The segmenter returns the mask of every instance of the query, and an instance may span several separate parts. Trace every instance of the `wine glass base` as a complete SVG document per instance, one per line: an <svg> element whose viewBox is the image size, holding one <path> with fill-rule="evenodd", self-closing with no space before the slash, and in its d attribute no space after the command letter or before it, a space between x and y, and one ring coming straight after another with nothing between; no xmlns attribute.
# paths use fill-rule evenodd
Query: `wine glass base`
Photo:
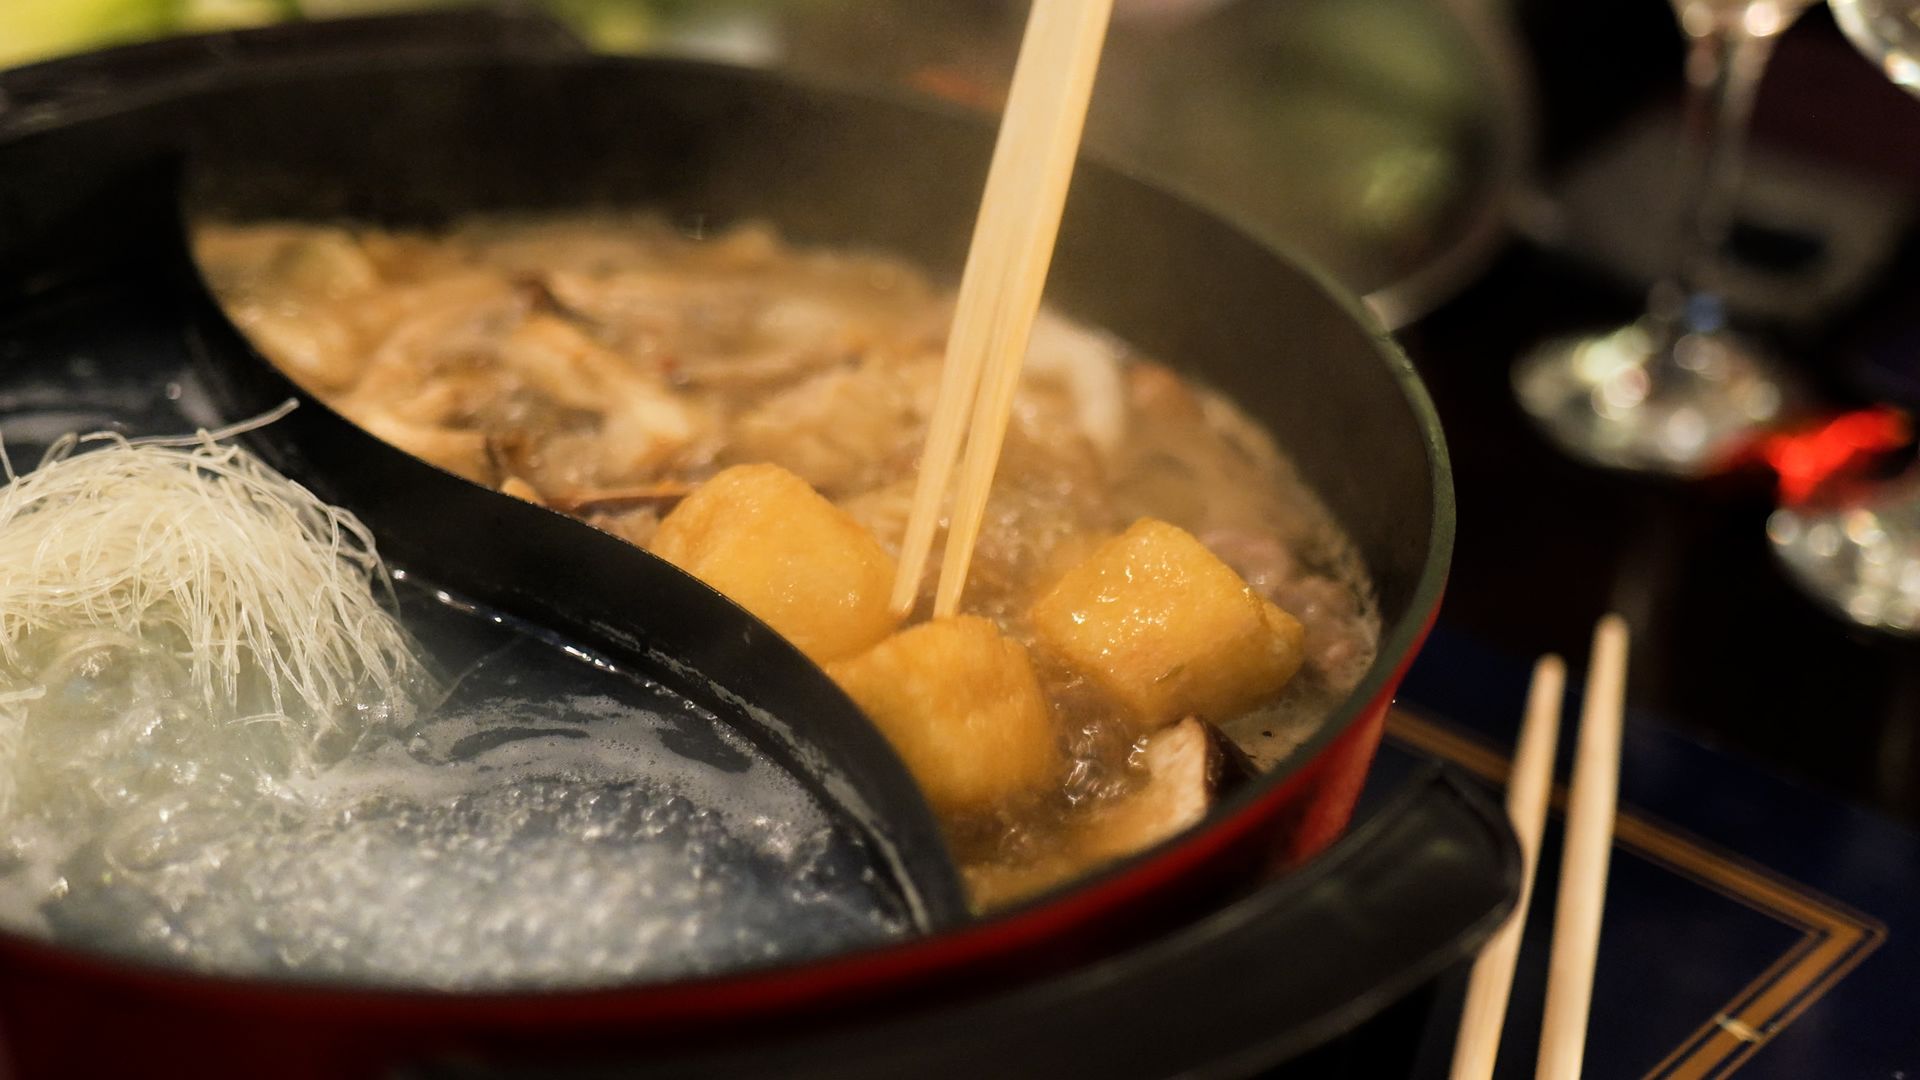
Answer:
<svg viewBox="0 0 1920 1080"><path fill-rule="evenodd" d="M1821 509L1782 508L1769 517L1768 535L1776 555L1798 585L1843 616L1864 627L1899 634L1920 636L1920 465L1915 465L1900 477L1873 487L1844 505Z"/></svg>
<svg viewBox="0 0 1920 1080"><path fill-rule="evenodd" d="M1515 368L1512 383L1521 406L1553 442L1576 459L1609 468L1694 478L1714 472L1779 418L1786 405L1785 381L1775 365L1744 339L1723 331L1681 334L1668 349L1644 322L1604 332L1549 340L1533 348Z"/></svg>

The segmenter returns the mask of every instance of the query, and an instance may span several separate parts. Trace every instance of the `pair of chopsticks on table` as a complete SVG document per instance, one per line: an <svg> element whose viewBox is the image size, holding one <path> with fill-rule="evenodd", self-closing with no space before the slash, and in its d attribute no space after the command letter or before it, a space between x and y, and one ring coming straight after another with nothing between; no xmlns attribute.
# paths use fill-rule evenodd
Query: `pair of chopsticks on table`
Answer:
<svg viewBox="0 0 1920 1080"><path fill-rule="evenodd" d="M1574 1080L1581 1075L1616 811L1629 628L1619 615L1603 617L1595 631L1570 786L1543 1022L1535 1075L1542 1080ZM1451 1080L1486 1080L1492 1075L1537 868L1550 798L1566 677L1565 665L1558 656L1545 656L1536 664L1510 778L1506 807L1518 837L1523 859L1521 895L1513 913L1488 943L1473 967L1453 1060Z"/></svg>

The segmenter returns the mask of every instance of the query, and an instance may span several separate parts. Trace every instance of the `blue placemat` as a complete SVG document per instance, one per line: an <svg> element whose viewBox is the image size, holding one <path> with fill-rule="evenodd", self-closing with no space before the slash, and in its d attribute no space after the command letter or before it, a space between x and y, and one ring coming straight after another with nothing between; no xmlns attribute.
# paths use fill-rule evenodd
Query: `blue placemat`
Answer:
<svg viewBox="0 0 1920 1080"><path fill-rule="evenodd" d="M1676 735L1651 715L1631 713L1623 749L1620 811L1609 883L1586 1066L1587 1077L1723 1077L1737 1073L1743 1080L1920 1079L1920 835ZM1495 786L1503 779L1521 713L1531 662L1499 653L1442 625L1409 675L1368 791L1380 798L1424 760L1446 759ZM1548 827L1539 886L1526 933L1497 1076L1509 1080L1531 1076L1543 995L1561 821L1557 811ZM1457 995L1439 1009L1419 1076L1444 1077ZM1573 742L1571 725L1560 738L1563 783ZM1809 739L1841 718L1806 717Z"/></svg>

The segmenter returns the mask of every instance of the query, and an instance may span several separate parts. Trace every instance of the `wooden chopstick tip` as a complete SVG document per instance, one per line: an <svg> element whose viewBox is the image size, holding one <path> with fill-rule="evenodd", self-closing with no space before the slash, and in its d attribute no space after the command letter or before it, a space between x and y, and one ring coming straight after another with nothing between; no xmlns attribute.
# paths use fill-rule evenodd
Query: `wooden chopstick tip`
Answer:
<svg viewBox="0 0 1920 1080"><path fill-rule="evenodd" d="M1624 719L1625 697L1630 646L1630 629L1625 619L1616 612L1602 617L1595 625L1587 673L1586 693L1582 708L1583 724L1592 719L1617 730Z"/></svg>
<svg viewBox="0 0 1920 1080"><path fill-rule="evenodd" d="M1564 697L1567 669L1566 661L1557 654L1543 654L1535 663L1529 688L1530 700L1550 697L1556 701Z"/></svg>
<svg viewBox="0 0 1920 1080"><path fill-rule="evenodd" d="M1608 613L1596 622L1593 639L1595 655L1599 655L1602 648L1617 652L1624 659L1625 652L1630 639L1630 627L1625 617L1618 613Z"/></svg>

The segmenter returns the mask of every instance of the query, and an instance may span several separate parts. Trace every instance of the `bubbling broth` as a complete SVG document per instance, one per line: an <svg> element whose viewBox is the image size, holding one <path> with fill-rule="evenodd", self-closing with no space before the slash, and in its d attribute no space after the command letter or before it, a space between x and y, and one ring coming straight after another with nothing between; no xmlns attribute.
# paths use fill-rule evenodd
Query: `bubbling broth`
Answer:
<svg viewBox="0 0 1920 1080"><path fill-rule="evenodd" d="M679 564L766 620L832 674L895 744L941 817L979 907L1003 905L1157 841L1196 821L1237 768L1272 765L1301 743L1350 692L1374 658L1379 622L1361 560L1265 431L1228 400L1109 335L1046 311L1035 328L960 617L930 621L932 578L904 619L886 607L940 368L953 299L912 266L881 255L790 246L759 224L696 238L651 217L604 213L549 217L477 217L436 232L296 223L202 224L196 246L207 278L237 324L297 382L376 435L464 478L582 519Z"/></svg>
<svg viewBox="0 0 1920 1080"><path fill-rule="evenodd" d="M236 447L205 435L135 442L111 435L57 442L37 468L0 488L0 927L71 945L216 972L451 988L599 985L722 971L806 958L897 937L914 923L867 835L734 729L683 695L418 583L390 579L364 527Z"/></svg>
<svg viewBox="0 0 1920 1080"><path fill-rule="evenodd" d="M221 973L454 989L593 986L712 973L818 956L906 934L912 920L876 872L867 842L731 727L660 685L584 662L559 645L509 630L441 696L423 688L411 706L368 727L356 744L317 768L294 767L265 726L201 724L177 659L155 645L93 643L85 660L50 673L24 720L33 739L11 772L21 785L0 867L0 925L74 946Z"/></svg>

